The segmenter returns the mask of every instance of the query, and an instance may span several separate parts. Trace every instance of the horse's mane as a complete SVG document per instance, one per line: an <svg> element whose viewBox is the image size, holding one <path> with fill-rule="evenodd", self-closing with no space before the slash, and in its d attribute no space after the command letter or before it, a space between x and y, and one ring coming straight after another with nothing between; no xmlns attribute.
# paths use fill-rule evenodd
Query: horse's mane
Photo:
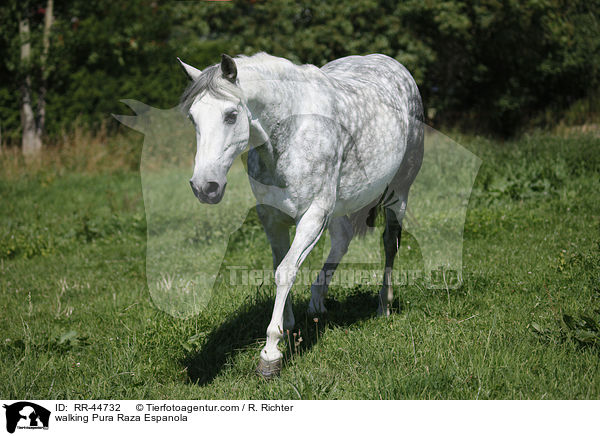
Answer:
<svg viewBox="0 0 600 436"><path fill-rule="evenodd" d="M314 79L314 72L321 70L311 65L297 65L286 59L273 56L263 52L250 56L236 56L235 61L239 72L241 68L253 71L262 78L281 78L303 81ZM197 97L207 92L214 96L225 98L236 98L241 100L245 99L241 89L220 75L219 63L208 67L202 71L201 75L186 88L180 100L180 107L184 113L188 112Z"/></svg>

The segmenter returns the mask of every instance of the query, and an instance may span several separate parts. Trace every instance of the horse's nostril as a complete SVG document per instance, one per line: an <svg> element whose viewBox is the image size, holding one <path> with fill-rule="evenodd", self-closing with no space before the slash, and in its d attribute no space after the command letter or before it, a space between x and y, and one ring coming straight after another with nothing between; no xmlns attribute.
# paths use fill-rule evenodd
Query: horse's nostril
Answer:
<svg viewBox="0 0 600 436"><path fill-rule="evenodd" d="M203 191L207 194L211 194L217 192L219 188L219 184L216 182L211 182L213 181L209 182L203 187Z"/></svg>

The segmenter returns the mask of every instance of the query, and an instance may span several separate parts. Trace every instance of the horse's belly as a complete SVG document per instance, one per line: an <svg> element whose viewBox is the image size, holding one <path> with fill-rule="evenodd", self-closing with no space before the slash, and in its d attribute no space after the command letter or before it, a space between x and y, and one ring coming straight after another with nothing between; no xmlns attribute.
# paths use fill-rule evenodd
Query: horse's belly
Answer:
<svg viewBox="0 0 600 436"><path fill-rule="evenodd" d="M341 173L337 193L336 203L334 211L334 216L344 215L358 211L379 198L398 171L404 153L404 149L386 155L380 154L376 159L364 160L359 159L343 167Z"/></svg>
<svg viewBox="0 0 600 436"><path fill-rule="evenodd" d="M363 208L379 198L397 173L400 167L407 149L406 133L408 129L408 121L405 114L388 110L386 106L376 108L371 117L361 122L360 127L353 129L353 141L348 144L341 167L334 212L338 216L355 212Z"/></svg>
<svg viewBox="0 0 600 436"><path fill-rule="evenodd" d="M387 185L386 183L381 183L379 184L375 184L366 189L361 190L351 197L338 197L334 210L333 216L339 216L351 214L365 207L377 198L381 196Z"/></svg>

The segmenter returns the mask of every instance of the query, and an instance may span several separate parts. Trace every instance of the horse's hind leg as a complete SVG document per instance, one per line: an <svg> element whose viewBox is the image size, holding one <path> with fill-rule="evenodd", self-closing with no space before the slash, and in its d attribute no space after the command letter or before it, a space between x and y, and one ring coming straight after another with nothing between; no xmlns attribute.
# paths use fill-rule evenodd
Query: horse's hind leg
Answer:
<svg viewBox="0 0 600 436"><path fill-rule="evenodd" d="M329 231L331 239L331 249L327 259L320 272L317 278L311 286L311 298L308 309L308 313L312 315L318 313L325 313L326 309L324 305L324 302L332 276L342 258L347 251L353 235L353 230L351 222L347 216L337 217L332 219L329 225Z"/></svg>
<svg viewBox="0 0 600 436"><path fill-rule="evenodd" d="M380 316L384 315L389 317L393 299L392 275L394 260L400 246L401 238L402 226L401 222L406 208L406 195L392 200L390 206L385 207L386 221L386 226L383 235L383 239L385 255L385 265L383 281L383 285L379 294L379 306L377 312Z"/></svg>
<svg viewBox="0 0 600 436"><path fill-rule="evenodd" d="M275 271L289 250L290 245L289 228L292 221L289 217L279 210L270 206L258 204L256 208L259 218L262 224L272 249L273 267ZM288 296L285 303L283 326L284 330L292 330L295 323L291 300L291 296Z"/></svg>

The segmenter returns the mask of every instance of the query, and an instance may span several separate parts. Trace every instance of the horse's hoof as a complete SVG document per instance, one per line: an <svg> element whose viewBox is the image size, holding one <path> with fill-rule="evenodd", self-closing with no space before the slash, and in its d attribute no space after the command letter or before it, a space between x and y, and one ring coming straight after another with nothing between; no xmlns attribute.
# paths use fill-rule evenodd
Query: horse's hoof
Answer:
<svg viewBox="0 0 600 436"><path fill-rule="evenodd" d="M277 360L268 362L261 357L259 360L259 363L256 372L261 376L267 380L270 380L278 376L281 372L282 360L281 358Z"/></svg>
<svg viewBox="0 0 600 436"><path fill-rule="evenodd" d="M390 308L388 307L385 308L385 309L380 306L377 310L377 316L380 317L389 317L391 314Z"/></svg>

